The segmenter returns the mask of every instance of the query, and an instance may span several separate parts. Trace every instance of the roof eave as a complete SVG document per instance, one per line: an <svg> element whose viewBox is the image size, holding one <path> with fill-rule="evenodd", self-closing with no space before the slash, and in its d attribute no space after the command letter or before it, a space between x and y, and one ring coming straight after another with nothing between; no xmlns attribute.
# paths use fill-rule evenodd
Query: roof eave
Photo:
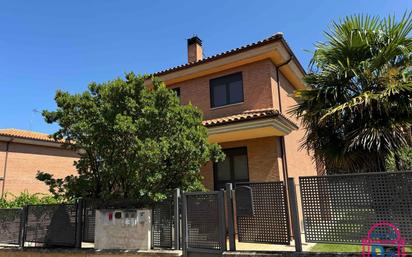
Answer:
<svg viewBox="0 0 412 257"><path fill-rule="evenodd" d="M270 39L222 53L205 59L195 63L190 63L167 70L152 74L153 76L157 76L169 85L212 74L221 71L237 67L266 59L271 59L275 66L286 62L291 59L289 63L282 68L282 72L293 85L298 89L307 87L303 81L304 74L305 76L305 71L285 40L283 38L282 34L277 34ZM151 80L149 79L145 81L146 86L151 86Z"/></svg>
<svg viewBox="0 0 412 257"><path fill-rule="evenodd" d="M274 137L285 136L289 134L297 128L281 118L281 116L277 116L275 117L269 117L256 119L252 119L233 122L222 123L218 125L210 126L208 128L208 138L209 142L220 143L235 141L250 140L266 137Z"/></svg>
<svg viewBox="0 0 412 257"><path fill-rule="evenodd" d="M60 148L65 144L58 142L45 140L37 139L22 137L7 135L0 135L0 141L3 142L9 142L25 144L43 146L58 148Z"/></svg>
<svg viewBox="0 0 412 257"><path fill-rule="evenodd" d="M230 121L223 122L210 124L205 125L208 129L211 128L220 126L224 126L239 123L246 122L250 122L258 120L278 120L283 124L285 128L291 132L291 131L296 130L299 128L296 124L279 113L278 115L266 116L257 117L245 119L241 119Z"/></svg>

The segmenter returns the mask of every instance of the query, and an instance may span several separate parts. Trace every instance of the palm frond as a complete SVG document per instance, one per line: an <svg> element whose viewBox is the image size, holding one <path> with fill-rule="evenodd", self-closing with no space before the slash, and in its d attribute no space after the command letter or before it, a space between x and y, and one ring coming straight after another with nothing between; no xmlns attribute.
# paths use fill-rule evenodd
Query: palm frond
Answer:
<svg viewBox="0 0 412 257"><path fill-rule="evenodd" d="M412 29L412 12L406 12L398 21L393 15L382 19L378 16L360 15L349 16L336 22L330 23L329 30L324 33L325 41L316 43L313 57L310 63L310 72L305 78L311 89L297 91L296 96L299 100L299 104L291 108L290 112L300 118L306 130L306 134L302 142L302 147L314 152L315 160L323 164L327 169L336 171L345 170L382 170L385 157L392 151L407 144L402 128L412 126L412 40L410 36ZM377 161L376 165L371 165L371 160Z"/></svg>

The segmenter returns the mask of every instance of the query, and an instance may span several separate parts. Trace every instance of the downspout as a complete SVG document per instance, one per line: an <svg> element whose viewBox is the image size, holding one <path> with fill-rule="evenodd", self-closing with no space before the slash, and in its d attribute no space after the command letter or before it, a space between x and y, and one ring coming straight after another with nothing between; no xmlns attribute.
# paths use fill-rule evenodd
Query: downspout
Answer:
<svg viewBox="0 0 412 257"><path fill-rule="evenodd" d="M280 148L282 156L282 168L283 176L286 187L287 187L287 181L289 176L288 174L288 170L286 154L285 143L284 136L280 136ZM278 66L275 65L276 71L276 77L278 96L278 104L279 112L282 113L281 95L279 74L279 69L284 66L288 64L292 61L293 57L294 56L290 56L289 60L283 63Z"/></svg>
<svg viewBox="0 0 412 257"><path fill-rule="evenodd" d="M13 140L15 138L11 138L6 144L6 152L4 166L2 181L2 189L1 196L2 200L4 198L4 194L6 178L7 171L8 157L9 150L10 144Z"/></svg>
<svg viewBox="0 0 412 257"><path fill-rule="evenodd" d="M286 194L287 199L290 199L289 192L289 185L288 181L289 177L288 172L288 168L286 152L285 141L284 136L280 136L280 149L282 156L282 165L283 177ZM290 55L290 59L283 63L278 66L275 65L276 69L276 79L277 83L278 99L279 112L282 113L281 94L279 73L279 69L284 66L288 64L292 61L294 55ZM288 220L290 225L293 229L292 219L293 218L289 214ZM289 213L293 212L292 211L290 204L288 207ZM294 232L291 231L291 238L295 238Z"/></svg>

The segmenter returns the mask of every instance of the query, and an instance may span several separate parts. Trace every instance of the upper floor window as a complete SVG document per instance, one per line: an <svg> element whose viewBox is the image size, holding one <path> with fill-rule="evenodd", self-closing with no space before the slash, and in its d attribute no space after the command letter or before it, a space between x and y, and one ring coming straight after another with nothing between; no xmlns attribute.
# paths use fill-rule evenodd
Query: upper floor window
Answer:
<svg viewBox="0 0 412 257"><path fill-rule="evenodd" d="M243 93L243 89L242 72L237 73L221 77L210 80L211 107L218 107L222 106L236 103L243 102L244 98Z"/></svg>
<svg viewBox="0 0 412 257"><path fill-rule="evenodd" d="M178 87L176 88L172 88L172 89L176 94L179 99L180 97L180 88Z"/></svg>
<svg viewBox="0 0 412 257"><path fill-rule="evenodd" d="M181 103L181 99L180 95L181 97L180 92L180 88L178 87L170 89L173 91L174 91L179 99L180 104Z"/></svg>

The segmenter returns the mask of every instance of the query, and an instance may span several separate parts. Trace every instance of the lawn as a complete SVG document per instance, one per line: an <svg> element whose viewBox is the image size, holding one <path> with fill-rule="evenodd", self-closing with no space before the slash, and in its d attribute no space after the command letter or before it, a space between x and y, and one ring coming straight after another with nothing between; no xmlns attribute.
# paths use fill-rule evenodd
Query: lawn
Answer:
<svg viewBox="0 0 412 257"><path fill-rule="evenodd" d="M362 250L362 246L360 245L355 245L337 244L316 244L309 250L312 252L361 252ZM412 252L412 248L411 247L407 247L405 251L409 253Z"/></svg>

